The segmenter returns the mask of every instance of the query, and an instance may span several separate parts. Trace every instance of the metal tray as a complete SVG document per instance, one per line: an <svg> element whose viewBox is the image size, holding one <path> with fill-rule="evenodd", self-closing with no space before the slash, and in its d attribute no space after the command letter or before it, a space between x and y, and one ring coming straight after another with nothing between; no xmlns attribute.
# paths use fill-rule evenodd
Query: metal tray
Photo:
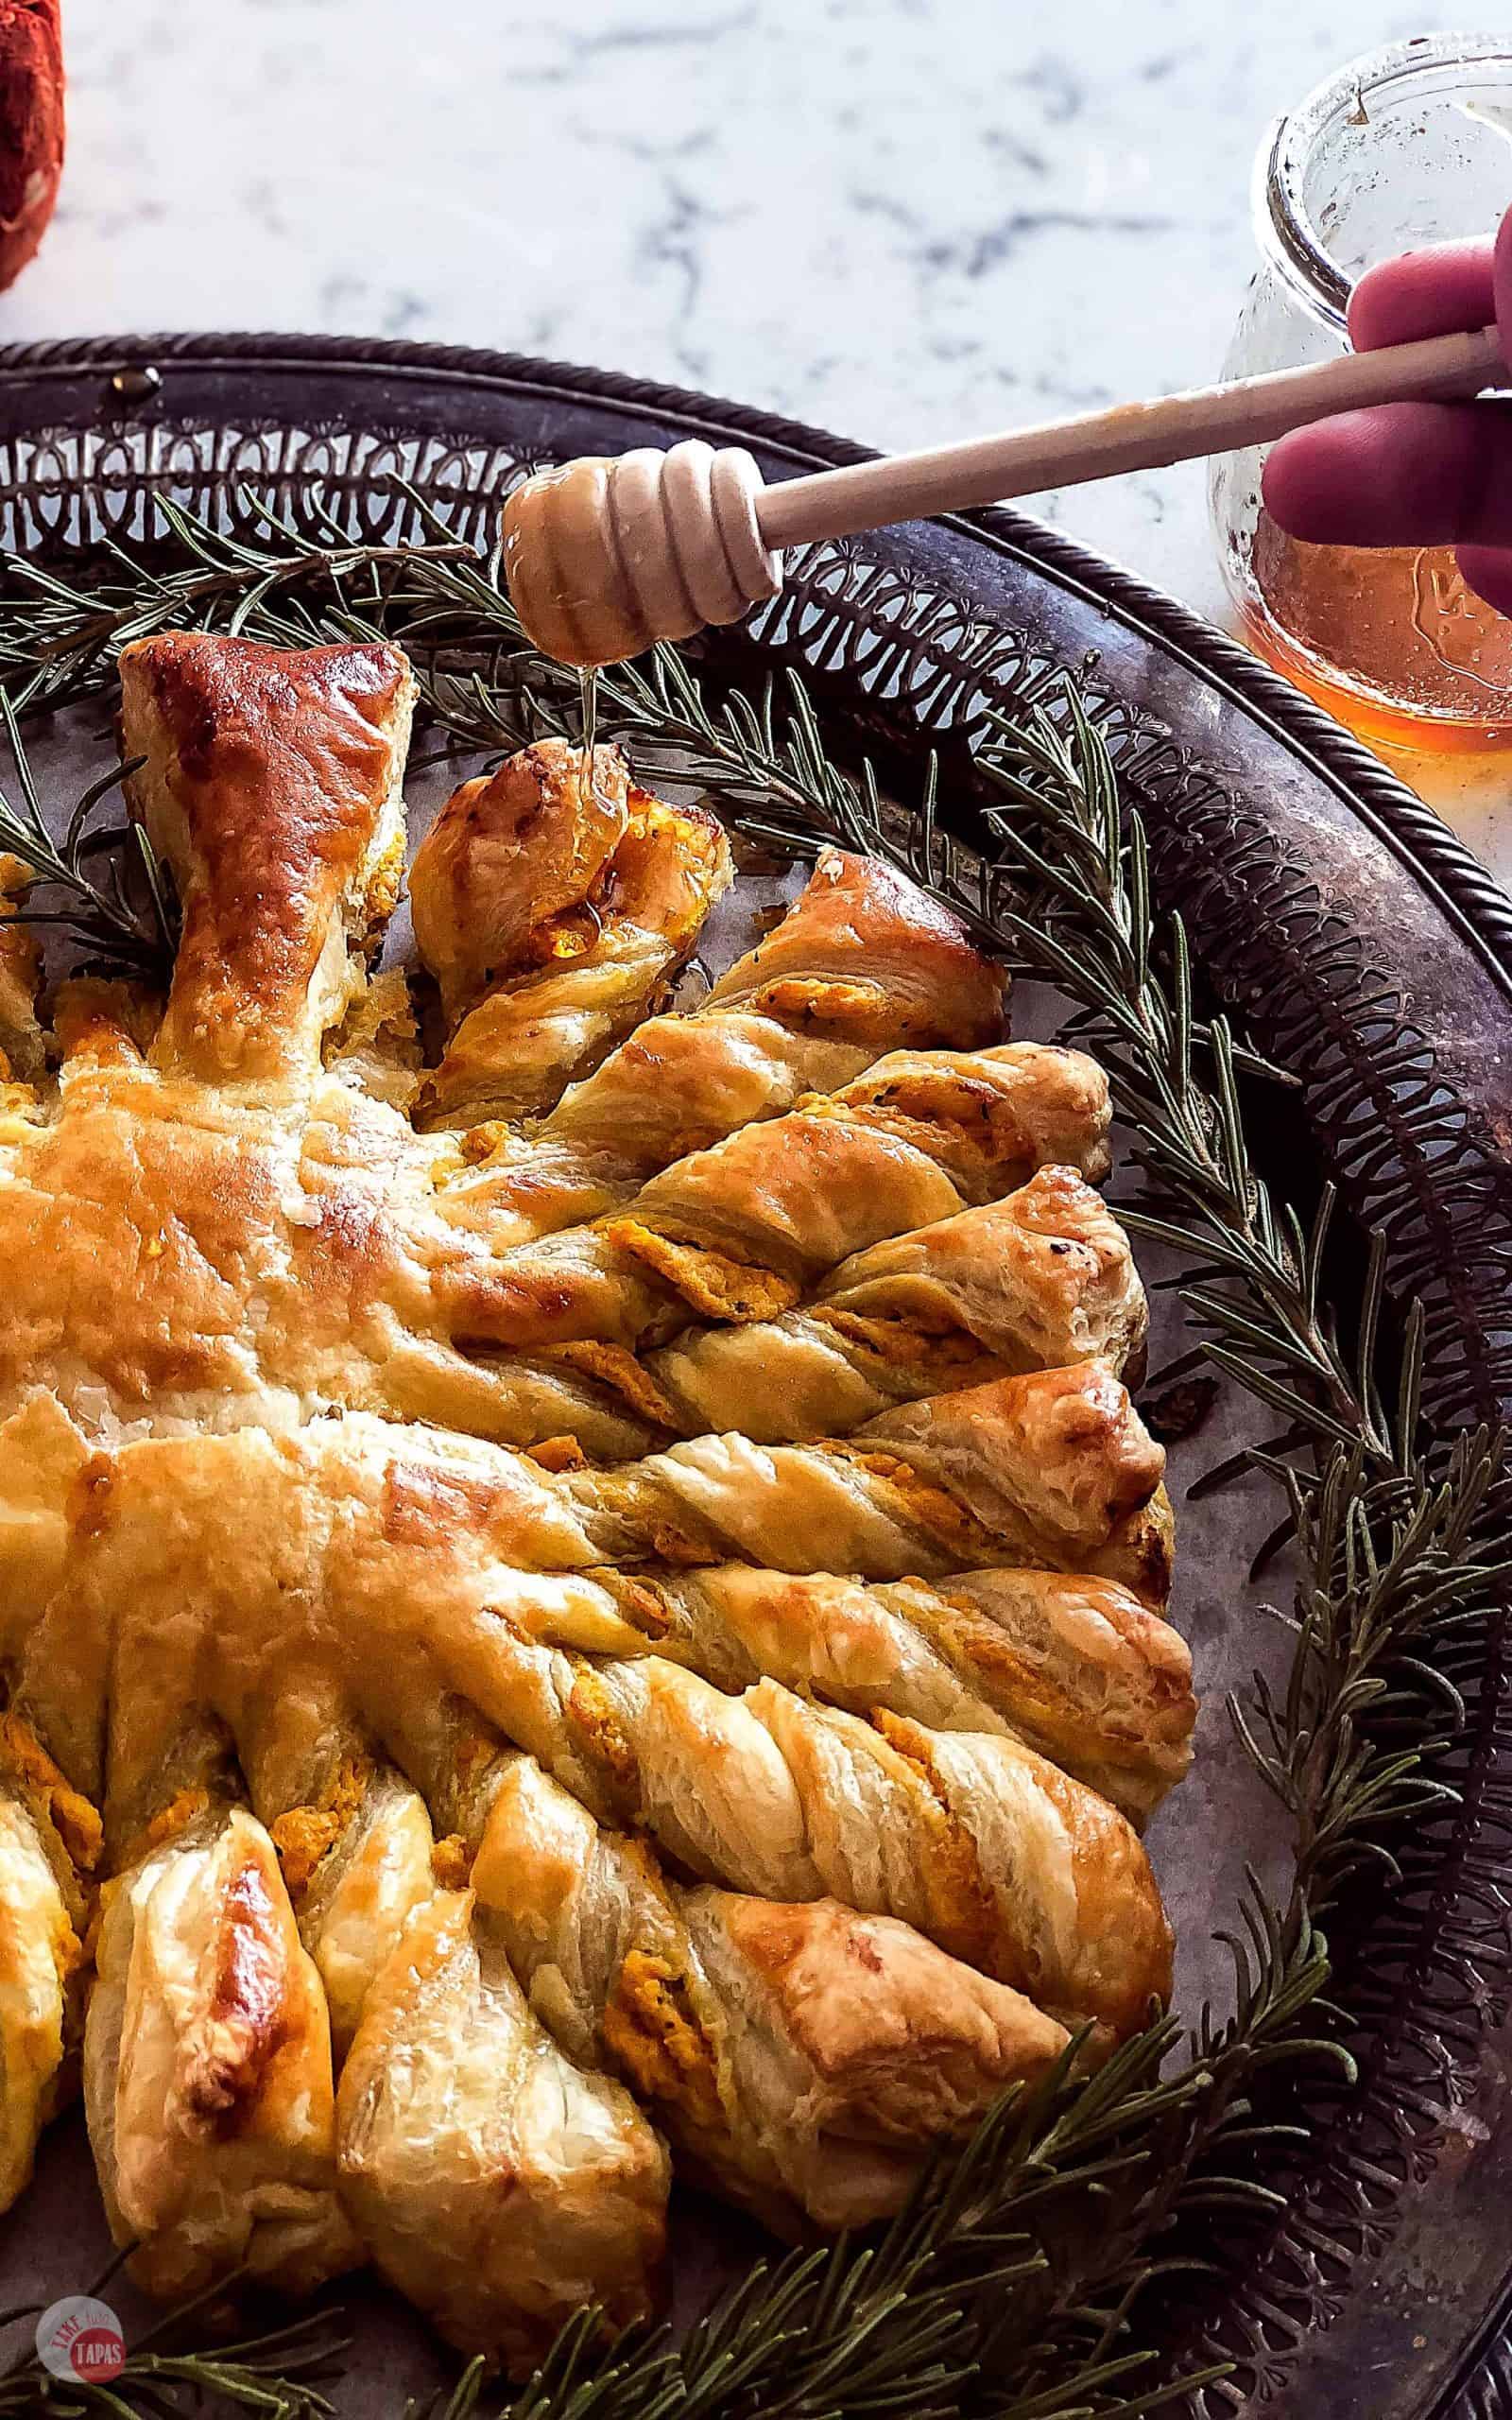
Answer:
<svg viewBox="0 0 1512 2420"><path fill-rule="evenodd" d="M1354 1219L1387 1231L1391 1289L1429 1309L1428 1413L1442 1429L1504 1413L1512 1395L1512 903L1430 813L1339 728L1273 674L1176 603L1021 515L988 510L807 555L782 599L716 646L737 679L800 667L840 749L864 745L902 778L936 746L957 788L971 780L961 735L987 701L1017 696L1050 666L1084 665L1116 721L1123 777L1149 824L1158 895L1186 917L1203 983L1300 1082L1300 1108L1268 1147L1301 1193L1331 1174ZM1334 1943L1362 2085L1297 2108L1312 2136L1284 2213L1245 2238L1228 2272L1221 2232L1209 2246L1222 2277L1219 2332L1239 2366L1210 2409L1267 2401L1288 2411L1398 2419L1512 2413L1512 1953L1502 1873L1512 1847L1512 1674L1503 1616L1454 1650L1469 1718L1451 1758L1459 1804L1418 1824L1392 1903ZM160 336L0 351L0 527L9 545L63 557L112 533L140 536L150 493L168 490L206 510L241 480L290 500L314 483L377 538L396 510L385 475L400 469L474 536L488 527L499 481L520 463L698 435L750 445L768 477L862 458L839 440L700 396L512 355L335 338ZM0 2237L0 2272L24 2267L42 2236L78 2229L76 2165L64 2158Z"/></svg>

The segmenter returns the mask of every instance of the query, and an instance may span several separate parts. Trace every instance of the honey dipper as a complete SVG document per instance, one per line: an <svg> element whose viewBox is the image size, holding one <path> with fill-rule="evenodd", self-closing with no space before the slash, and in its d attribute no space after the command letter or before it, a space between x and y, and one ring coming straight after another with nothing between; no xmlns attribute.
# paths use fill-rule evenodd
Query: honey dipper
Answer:
<svg viewBox="0 0 1512 2420"><path fill-rule="evenodd" d="M615 458L584 457L529 478L507 501L504 522L504 562L511 597L529 638L545 652L584 668L623 660L660 639L682 639L706 625L729 623L782 588L783 547L1273 441L1288 430L1350 408L1388 402L1470 396L1508 376L1495 329L1418 340L938 448L881 458L767 486L748 452L689 440L666 451L640 447Z"/></svg>

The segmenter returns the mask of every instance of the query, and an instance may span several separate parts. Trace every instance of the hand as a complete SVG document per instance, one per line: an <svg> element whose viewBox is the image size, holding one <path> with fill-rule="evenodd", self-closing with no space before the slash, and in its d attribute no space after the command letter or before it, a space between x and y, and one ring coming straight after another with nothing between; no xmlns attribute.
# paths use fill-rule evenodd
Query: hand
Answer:
<svg viewBox="0 0 1512 2420"><path fill-rule="evenodd" d="M1267 458L1262 488L1265 508L1284 531L1305 540L1358 545L1452 545L1465 581L1499 612L1512 614L1512 405L1473 400L1463 404L1402 403L1342 414L1281 439ZM1366 272L1349 300L1349 331L1355 349L1363 350L1497 322L1505 357L1512 362L1512 216L1508 211L1493 243L1455 243L1409 253Z"/></svg>

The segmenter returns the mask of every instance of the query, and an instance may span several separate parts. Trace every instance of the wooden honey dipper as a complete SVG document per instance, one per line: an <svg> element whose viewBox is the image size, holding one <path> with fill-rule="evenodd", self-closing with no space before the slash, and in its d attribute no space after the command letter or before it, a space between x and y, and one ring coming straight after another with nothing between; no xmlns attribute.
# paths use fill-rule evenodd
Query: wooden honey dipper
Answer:
<svg viewBox="0 0 1512 2420"><path fill-rule="evenodd" d="M511 599L533 644L563 662L586 667L625 660L657 640L683 639L706 625L729 623L782 588L783 547L1273 441L1291 429L1350 408L1396 401L1469 396L1508 376L1495 329L1419 340L972 441L824 472L767 487L748 452L688 440L667 451L640 447L616 458L584 457L529 478L506 502L503 555Z"/></svg>

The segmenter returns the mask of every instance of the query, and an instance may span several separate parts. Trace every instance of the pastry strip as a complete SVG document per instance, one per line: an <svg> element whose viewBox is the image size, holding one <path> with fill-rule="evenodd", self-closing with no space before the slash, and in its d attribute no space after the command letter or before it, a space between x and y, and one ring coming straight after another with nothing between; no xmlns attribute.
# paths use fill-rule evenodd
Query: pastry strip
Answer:
<svg viewBox="0 0 1512 2420"><path fill-rule="evenodd" d="M1065 2049L1066 2031L1015 1993L980 1977L892 1919L860 1916L829 1898L797 1907L670 1882L644 1845L603 1828L529 1758L514 1758L500 1777L473 1869L473 1883L536 2006L563 2040L624 2076L663 2125L689 2169L784 2233L869 2224L898 2209L935 2143L963 2137L1002 2090L1041 2075Z"/></svg>
<svg viewBox="0 0 1512 2420"><path fill-rule="evenodd" d="M695 1321L741 1322L778 1317L852 1253L999 1197L1049 1159L1099 1169L1105 1165L1103 1105L1075 1054L1011 1044L984 1053L894 1052L837 1094L811 1098L780 1118L748 1126L661 1172L615 1215L508 1250L490 1263L471 1258L438 1283L454 1337L511 1353L590 1340L632 1352L659 1343Z"/></svg>
<svg viewBox="0 0 1512 2420"><path fill-rule="evenodd" d="M1147 1308L1125 1235L1098 1195L1073 1169L1045 1167L1004 1199L878 1243L845 1259L802 1305L770 1320L687 1326L665 1346L635 1352L620 1344L574 1341L522 1359L490 1359L496 1435L518 1446L571 1436L587 1455L610 1461L650 1451L672 1439L735 1429L755 1443L789 1443L844 1434L892 1407L1010 1374L1098 1358L1133 1381L1143 1364Z"/></svg>
<svg viewBox="0 0 1512 2420"><path fill-rule="evenodd" d="M463 784L421 842L410 874L417 944L457 1021L441 1062L421 1088L417 1125L473 1127L488 1119L518 1120L543 1115L636 1024L695 943L708 910L732 879L729 847L717 820L697 809L676 809L631 784L618 749L596 750L591 774L583 749L550 738L517 752L490 777Z"/></svg>
<svg viewBox="0 0 1512 2420"><path fill-rule="evenodd" d="M603 1215L627 1201L656 1172L747 1126L786 1113L810 1093L828 1093L855 1080L881 1056L900 1046L985 1048L1001 1036L1003 980L927 896L877 862L827 851L804 890L775 929L733 965L695 1011L649 1019L525 1132L485 1129L469 1147L474 1165L446 1186L439 1207L455 1225L512 1243ZM1106 1083L1083 1062L1098 1089L1102 1130L1108 1123Z"/></svg>

